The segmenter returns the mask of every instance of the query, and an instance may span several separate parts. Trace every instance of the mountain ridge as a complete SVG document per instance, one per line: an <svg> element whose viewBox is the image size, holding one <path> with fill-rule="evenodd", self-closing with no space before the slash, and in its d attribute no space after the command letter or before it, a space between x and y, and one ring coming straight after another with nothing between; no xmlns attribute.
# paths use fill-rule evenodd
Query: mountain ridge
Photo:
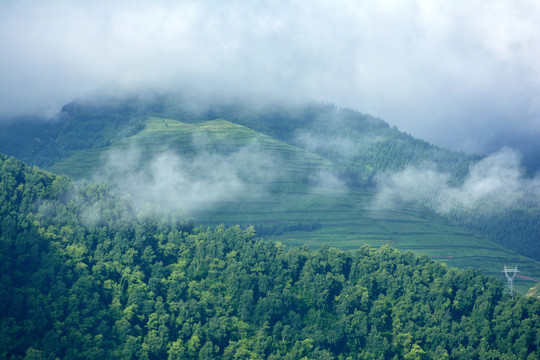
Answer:
<svg viewBox="0 0 540 360"><path fill-rule="evenodd" d="M354 247L366 241L378 246L385 242L396 244L395 234L401 234L401 241L450 262L461 258L446 251L434 253L426 241L419 241L413 237L430 236L429 227L420 226L421 230L407 230L411 225L406 222L383 223L370 208L377 190L373 185L377 176L430 162L439 170L451 173L450 184L460 186L471 166L482 157L444 150L401 132L379 119L348 109L341 109L324 103L306 106L274 105L244 105L237 103L218 103L211 105L189 105L187 100L176 102L163 96L143 101L133 98L111 100L104 106L99 102L74 102L65 106L58 120L43 125L46 133L58 134L47 143L38 142L32 156L36 159L44 158L55 163L48 168L61 172L90 175L91 169L107 163L107 157L100 156L116 146L128 148L130 143L141 140L143 150L139 157L146 162L160 160L171 166L186 166L197 174L213 168L225 171L228 177L218 184L232 187L231 196L240 196L243 190L242 176L247 176L250 169L241 163L246 158L254 169L270 175L272 181L267 181L255 171L254 183L267 183L263 193L275 195L273 200L266 200L270 207L253 199L243 203L232 201L230 196L221 198L215 211L195 209L201 223L214 226L221 223L255 225L265 237L287 239L292 244L310 243L314 244L331 243L337 234L346 234L345 247ZM471 233L497 240L505 236L502 227L508 227L504 215L495 223L478 226L474 219L452 220L451 226L440 219L434 227L444 241L464 244ZM260 157L246 157L246 153L257 153L256 147L243 149L251 138L279 140L281 145ZM305 194L317 187L321 192L325 185L338 193L318 194L314 204ZM407 218L413 204L405 202L397 212ZM498 262L517 261L512 254L493 256ZM521 252L529 256L535 247L527 243ZM210 163L201 163L200 153L210 154ZM286 153L295 155L300 162L286 162ZM533 242L538 229L527 224L533 235L527 238ZM510 228L519 228L522 217L515 215L512 221L518 221ZM247 193L261 191L261 187L245 187ZM237 168L220 165L232 159ZM137 180L154 181L155 177L138 176ZM514 242L505 244L511 248L522 241L519 237ZM350 196L340 194L338 189L348 189ZM378 240L370 234L387 233ZM487 246L479 246L476 259L481 259L481 249ZM113 173L107 173L104 180L114 179ZM220 132L230 136L219 139L216 135ZM214 174L211 181L219 181L219 174ZM179 131L179 126L197 131ZM490 272L497 273L497 267L493 263ZM144 140L152 150L144 151ZM417 224L423 224L422 218L417 216ZM315 163L306 160L309 153ZM119 155L129 158L129 151ZM276 216L281 212L291 218ZM23 140L18 148L26 149ZM154 126L155 134L151 133L149 126ZM289 191L288 198L279 197ZM198 162L193 168L193 156ZM170 156L160 157L161 151ZM182 198L190 204L194 200ZM478 242L473 235L470 242ZM286 168L286 177L280 168ZM194 179L183 173L186 179ZM193 138L194 132L201 136ZM460 261L467 263L467 257ZM27 137L25 141L35 141Z"/></svg>

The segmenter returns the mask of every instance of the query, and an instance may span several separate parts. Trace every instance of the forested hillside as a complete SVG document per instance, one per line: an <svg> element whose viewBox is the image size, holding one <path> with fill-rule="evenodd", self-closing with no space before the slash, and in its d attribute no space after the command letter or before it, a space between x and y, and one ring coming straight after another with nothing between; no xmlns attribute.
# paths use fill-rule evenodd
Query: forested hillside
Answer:
<svg viewBox="0 0 540 360"><path fill-rule="evenodd" d="M337 163L342 167L341 175L350 185L373 186L374 177L380 173L397 171L411 165L418 165L428 162L436 163L437 169L451 173L456 183L463 179L470 165L481 157L440 148L402 132L380 119L352 109L340 108L331 104L312 104L301 106L293 106L281 104L273 104L254 109L238 104L222 104L220 105L211 105L204 116L210 118L222 118L238 123L315 153Z"/></svg>
<svg viewBox="0 0 540 360"><path fill-rule="evenodd" d="M255 131L251 135L257 139L262 134L320 157L332 163L331 170L326 171L353 190L376 189L381 180L397 172L426 167L446 176L444 184L456 189L466 181L471 169L482 157L440 148L402 132L378 118L350 109L342 109L330 104L291 105L250 103L246 100L222 101L195 97L148 94L125 97L114 97L90 100L80 99L65 105L56 118L45 121L37 119L20 119L0 124L0 151L21 159L28 163L57 171L70 172L72 176L90 177L96 165L110 148L135 138L148 127L154 116L189 123L203 124L219 118ZM540 207L537 200L504 208L490 202L474 207L455 206L451 212L440 211L429 203L414 199L444 217L454 225L482 238L487 239L535 260L540 260ZM317 227L321 219L293 219L276 224L253 224L267 233L278 232L295 224L307 221ZM186 138L175 142L147 137L144 141L168 144L167 150L186 155ZM319 174L300 169L295 174L306 182ZM237 143L225 144L230 138L224 137L215 144L218 148L235 147ZM267 173L276 173L279 168ZM210 149L214 144L206 144Z"/></svg>
<svg viewBox="0 0 540 360"><path fill-rule="evenodd" d="M23 117L8 121L0 122L0 151L14 156L30 164L46 168L58 161L74 154L80 150L103 147L109 145L116 140L134 134L144 127L145 111L141 108L141 104L133 97L122 101L114 100L103 100L98 103L81 101L67 104L58 115L51 119L46 119L34 117Z"/></svg>
<svg viewBox="0 0 540 360"><path fill-rule="evenodd" d="M500 274L502 263L518 264L522 272L533 278L540 278L540 264L486 240L477 237L423 206L416 203L393 204L386 209L373 210L375 188L346 186L338 175L339 165L311 152L257 132L247 127L222 120L188 123L166 118L151 117L137 134L117 141L109 147L85 150L55 164L51 169L55 172L66 173L80 179L97 177L103 181L108 181L116 192L129 196L137 209L148 203L158 204L166 211L180 211L193 217L200 225L214 227L223 223L230 225L254 226L259 236L292 245L306 244L315 247L327 244L344 249L357 248L365 244L377 247L389 243L397 249L418 251L462 268L470 267L481 269L489 274ZM519 280L516 286L524 294L532 284L528 281Z"/></svg>
<svg viewBox="0 0 540 360"><path fill-rule="evenodd" d="M419 164L429 161L436 163L439 168L455 175L457 181L465 175L469 165L480 157L442 149L399 131L382 120L351 109L342 109L330 104L288 105L275 103L263 106L237 101L217 101L155 95L151 96L137 96L74 101L64 106L56 118L48 120L32 118L24 118L2 125L0 152L8 153L33 165L46 167L81 150L104 147L118 140L134 134L143 129L148 116L169 117L186 123L222 119L241 125L325 157L341 165L343 175L351 184L372 185L373 177L379 172L400 170L409 165Z"/></svg>
<svg viewBox="0 0 540 360"><path fill-rule="evenodd" d="M325 247L313 252L306 247L288 249L278 243L258 240L253 228L223 227L207 230L175 217L154 217L150 208L145 213L134 213L128 201L111 194L105 185L86 184L76 187L66 178L26 166L17 160L0 154L0 240L1 292L0 357L8 359L115 359L190 359L345 359L349 358L448 359L537 359L540 355L540 300L518 296L511 300L500 281L473 270L457 270L411 253L401 253L386 246L379 249L365 247L347 252Z"/></svg>

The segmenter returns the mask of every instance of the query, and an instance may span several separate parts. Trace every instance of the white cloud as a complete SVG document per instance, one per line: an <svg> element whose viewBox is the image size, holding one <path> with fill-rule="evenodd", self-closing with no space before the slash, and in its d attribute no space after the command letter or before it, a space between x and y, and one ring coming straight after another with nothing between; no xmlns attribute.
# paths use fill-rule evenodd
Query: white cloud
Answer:
<svg viewBox="0 0 540 360"><path fill-rule="evenodd" d="M139 146L134 143L129 148L111 150L105 155L103 167L95 173L95 180L109 182L117 192L129 196L135 208L140 211L148 205L156 206L165 211L179 211L192 216L196 211L206 210L224 201L254 199L266 193L268 185L277 173L273 158L258 151L256 143L245 146L230 154L221 154L213 152L206 152L201 148L194 157L176 154L172 151L157 151L149 158L145 158ZM269 172L270 167L273 171Z"/></svg>
<svg viewBox="0 0 540 360"><path fill-rule="evenodd" d="M486 149L502 135L540 133L540 125L540 36L536 24L540 23L540 3L533 1L426 1L420 0L398 1L193 1L22 1L6 0L0 6L0 108L3 114L44 111L50 114L75 97L111 87L126 89L151 87L161 89L189 87L203 91L233 93L301 100L308 99L331 101L379 116L414 135L451 147L474 151Z"/></svg>
<svg viewBox="0 0 540 360"><path fill-rule="evenodd" d="M499 152L491 155L473 165L463 183L459 186L451 186L449 174L438 172L427 167L421 168L410 167L401 172L385 176L380 176L378 180L379 190L375 204L376 208L385 208L397 201L417 201L429 206L441 214L474 210L480 210L484 213L497 212L503 212L511 209L518 205L527 204L540 205L540 176L533 178L525 177L522 171L519 153L512 149L506 148Z"/></svg>

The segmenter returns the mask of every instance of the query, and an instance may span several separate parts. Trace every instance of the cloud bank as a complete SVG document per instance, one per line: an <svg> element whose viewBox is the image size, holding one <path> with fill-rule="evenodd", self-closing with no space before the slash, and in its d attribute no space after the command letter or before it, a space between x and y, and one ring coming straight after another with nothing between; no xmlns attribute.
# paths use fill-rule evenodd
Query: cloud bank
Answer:
<svg viewBox="0 0 540 360"><path fill-rule="evenodd" d="M459 186L450 186L450 175L438 172L428 167L420 168L410 167L401 172L386 176L380 176L378 180L379 190L375 203L375 208L382 209L391 207L395 201L419 202L430 207L439 213L445 215L456 213L478 212L486 215L500 213L525 204L540 206L540 174L533 178L524 176L520 162L520 154L514 150L506 148L488 157L472 166L463 184Z"/></svg>
<svg viewBox="0 0 540 360"><path fill-rule="evenodd" d="M202 92L235 94L297 101L310 100L330 101L381 117L413 135L448 147L470 151L492 151L507 143L508 136L512 136L513 145L519 146L525 137L530 145L540 132L540 33L537 26L540 21L540 3L536 1L445 1L441 0L371 1L342 0L332 1L150 1L25 1L5 0L0 5L0 116L28 113L53 114L73 98L113 88L119 91L150 88L161 90L187 88Z"/></svg>
<svg viewBox="0 0 540 360"><path fill-rule="evenodd" d="M192 217L197 211L203 211L226 201L254 199L266 193L268 184L278 173L273 159L267 155L262 155L254 143L229 154L220 154L212 152L200 152L191 157L180 155L172 151L157 151L148 158L137 144L133 143L129 148L111 150L105 155L103 164L94 176L95 180L109 182L116 192L128 196L137 211L142 211L149 207L159 211L169 212L171 211L180 212ZM272 168L272 173L266 170Z"/></svg>

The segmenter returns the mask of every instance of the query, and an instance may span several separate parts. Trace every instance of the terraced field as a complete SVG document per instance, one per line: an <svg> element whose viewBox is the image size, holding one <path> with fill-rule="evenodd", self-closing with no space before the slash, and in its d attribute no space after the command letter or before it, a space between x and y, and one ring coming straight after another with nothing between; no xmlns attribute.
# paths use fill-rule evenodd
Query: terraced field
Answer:
<svg viewBox="0 0 540 360"><path fill-rule="evenodd" d="M155 117L148 120L146 128L133 136L116 141L107 148L86 150L56 164L51 170L60 173L65 173L77 179L89 177L100 170L110 151L126 151L136 146L139 151L141 163L150 162L161 153L172 151L187 160L206 154L218 154L225 162L231 155L236 160L235 171L246 186L234 199L213 202L210 206L189 213L200 226L213 226L223 223L230 225L240 224L273 230L261 235L266 239L276 240L288 245L306 244L315 248L324 244L344 249L354 249L366 244L377 246L389 244L396 248L425 254L452 266L479 268L504 280L501 271L504 264L511 266L518 265L522 273L540 280L540 263L534 261L486 240L478 238L463 230L448 223L445 219L418 205L398 204L391 210L377 210L374 204L375 190L371 188L349 188L340 183L333 175L338 166L317 155L256 132L246 127L222 120L216 120L193 124ZM516 287L522 294L535 283L522 279L516 279ZM313 224L312 229L293 230L296 224Z"/></svg>
<svg viewBox="0 0 540 360"><path fill-rule="evenodd" d="M287 245L299 245L306 244L312 247L318 247L324 244L344 249L354 249L366 244L377 247L386 244L405 251L409 250L430 256L434 259L461 268L471 267L481 269L487 273L503 278L501 272L503 264L518 264L521 272L536 279L540 278L540 264L534 261L487 240L475 237L469 233L448 223L445 219L423 208L402 206L389 211L379 211L371 209L373 196L371 191L367 190L333 194L325 193L313 193L307 196L293 194L281 197L275 201L253 202L231 202L218 206L214 209L197 215L196 219L199 224L211 226L219 223L234 224L280 224L305 221L315 221L321 226L311 231L284 231L279 234L264 235L264 238L282 242ZM525 292L535 283L521 279L516 279L516 286L519 291Z"/></svg>

